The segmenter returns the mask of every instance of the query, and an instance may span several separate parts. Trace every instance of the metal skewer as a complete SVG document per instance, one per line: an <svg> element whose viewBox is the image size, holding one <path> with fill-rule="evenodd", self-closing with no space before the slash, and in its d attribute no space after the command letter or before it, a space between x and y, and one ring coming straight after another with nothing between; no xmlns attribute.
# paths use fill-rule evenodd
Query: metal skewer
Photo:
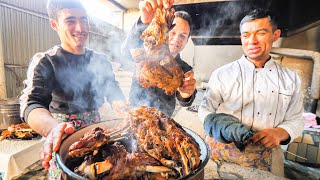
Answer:
<svg viewBox="0 0 320 180"><path fill-rule="evenodd" d="M292 155L302 159L307 160L306 158L300 156L286 150L283 150L283 151L288 153Z"/></svg>

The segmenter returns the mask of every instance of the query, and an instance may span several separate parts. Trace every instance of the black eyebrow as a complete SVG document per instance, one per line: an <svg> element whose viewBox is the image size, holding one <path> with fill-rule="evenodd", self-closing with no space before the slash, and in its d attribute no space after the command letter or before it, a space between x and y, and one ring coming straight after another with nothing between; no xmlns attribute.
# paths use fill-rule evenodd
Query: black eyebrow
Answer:
<svg viewBox="0 0 320 180"><path fill-rule="evenodd" d="M74 16L70 16L65 19L66 20L73 20L78 19ZM80 17L81 20L85 20L89 19L85 16Z"/></svg>
<svg viewBox="0 0 320 180"><path fill-rule="evenodd" d="M73 20L77 18L73 16L72 16L67 17L65 20Z"/></svg>
<svg viewBox="0 0 320 180"><path fill-rule="evenodd" d="M263 31L269 32L268 29L264 28L260 28L262 29L258 29L258 30L254 32L258 32ZM240 34L249 33L248 31L247 31L245 31Z"/></svg>
<svg viewBox="0 0 320 180"><path fill-rule="evenodd" d="M255 32L264 31L270 32L267 30L269 29L264 28L260 29L259 29Z"/></svg>
<svg viewBox="0 0 320 180"><path fill-rule="evenodd" d="M83 16L79 19L83 20L87 20L89 18L87 16Z"/></svg>

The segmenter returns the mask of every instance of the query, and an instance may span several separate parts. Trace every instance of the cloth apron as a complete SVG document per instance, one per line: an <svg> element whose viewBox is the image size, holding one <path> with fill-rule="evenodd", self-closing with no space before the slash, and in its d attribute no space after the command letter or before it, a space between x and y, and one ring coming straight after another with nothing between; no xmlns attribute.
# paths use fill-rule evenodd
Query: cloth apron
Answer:
<svg viewBox="0 0 320 180"><path fill-rule="evenodd" d="M284 177L284 173L283 156L282 150L279 148L275 148L271 149L267 148L261 145L259 146L252 144L248 144L244 151L240 151L235 145L234 143L226 144L220 142L212 137L207 136L206 141L209 147L210 155L213 160L224 161L229 162L248 167L256 168L262 170L268 171L277 176Z"/></svg>

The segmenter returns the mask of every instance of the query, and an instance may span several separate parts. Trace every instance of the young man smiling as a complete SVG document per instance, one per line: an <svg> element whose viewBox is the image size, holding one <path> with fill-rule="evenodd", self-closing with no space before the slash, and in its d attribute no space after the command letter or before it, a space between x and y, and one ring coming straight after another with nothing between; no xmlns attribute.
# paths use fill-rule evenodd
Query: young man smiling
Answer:
<svg viewBox="0 0 320 180"><path fill-rule="evenodd" d="M279 144L287 144L293 140L302 133L304 127L302 114L303 110L300 88L301 83L297 73L282 66L273 60L270 55L270 51L274 42L280 37L280 31L277 27L274 16L268 11L261 9L256 9L244 17L240 23L240 27L242 47L244 54L240 59L217 69L213 72L208 83L209 87L204 95L203 99L199 108L199 117L203 121L212 158L236 163L244 166L248 166L269 171L280 176L284 176L283 167L283 154Z"/></svg>
<svg viewBox="0 0 320 180"><path fill-rule="evenodd" d="M110 103L121 100L125 100L114 74L108 56L103 54L99 54L85 47L86 42L89 35L89 24L86 12L79 0L49 0L47 4L47 9L50 20L50 25L57 33L62 44L53 47L45 52L37 53L31 60L27 73L27 78L24 82L26 86L20 99L21 109L21 115L31 128L47 138L41 150L40 159L45 170L56 165L51 154L59 149L62 139L76 130L90 124L100 121L98 109L104 102L104 97L106 97ZM53 172L54 168L50 168L50 179L59 179L59 172Z"/></svg>

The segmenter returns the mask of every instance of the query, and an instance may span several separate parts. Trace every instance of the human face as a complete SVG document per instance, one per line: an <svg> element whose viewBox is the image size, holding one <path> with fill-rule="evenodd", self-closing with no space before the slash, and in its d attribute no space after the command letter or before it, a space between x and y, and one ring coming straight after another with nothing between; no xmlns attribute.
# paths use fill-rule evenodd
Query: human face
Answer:
<svg viewBox="0 0 320 180"><path fill-rule="evenodd" d="M169 46L171 54L175 57L175 56L183 50L188 41L190 30L190 26L187 21L179 17L175 17L177 18L174 18L173 24L175 24L174 28L169 32Z"/></svg>
<svg viewBox="0 0 320 180"><path fill-rule="evenodd" d="M60 38L62 48L67 51L76 54L83 54L85 49L85 45L89 32L89 27L88 18L86 13L84 10L76 8L71 8L73 9L63 9L58 12L57 17L58 15L57 20L50 19L50 23L52 27L58 34Z"/></svg>
<svg viewBox="0 0 320 180"><path fill-rule="evenodd" d="M280 33L281 33L279 29L273 31L269 18L260 18L262 19L257 19L247 22L243 23L241 27L241 36L242 48L244 53L247 57L248 60L253 61L260 61L264 62L268 60L269 58L270 51L272 47L273 42L274 42L280 37Z"/></svg>

